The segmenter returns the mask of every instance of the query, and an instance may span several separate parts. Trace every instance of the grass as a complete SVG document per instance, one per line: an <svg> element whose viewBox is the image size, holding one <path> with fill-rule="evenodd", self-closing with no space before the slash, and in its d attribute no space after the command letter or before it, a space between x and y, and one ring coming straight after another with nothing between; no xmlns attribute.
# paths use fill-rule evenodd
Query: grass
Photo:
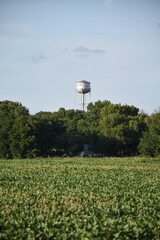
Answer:
<svg viewBox="0 0 160 240"><path fill-rule="evenodd" d="M0 161L1 169L1 189L0 218L0 239L4 240L21 239L56 239L60 240L69 239L116 239L120 240L135 239L156 240L160 239L160 196L159 192L160 182L160 158L153 159L149 158L47 158L49 159L3 160Z"/></svg>

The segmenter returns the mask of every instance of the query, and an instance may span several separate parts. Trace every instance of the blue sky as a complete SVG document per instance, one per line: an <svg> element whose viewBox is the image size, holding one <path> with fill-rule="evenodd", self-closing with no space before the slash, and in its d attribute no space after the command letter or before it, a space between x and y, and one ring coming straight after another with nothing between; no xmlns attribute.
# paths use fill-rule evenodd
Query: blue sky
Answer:
<svg viewBox="0 0 160 240"><path fill-rule="evenodd" d="M16 101L20 102L29 109L31 114L41 111L56 111L61 107L68 109L79 108L80 99L75 92L75 86L77 81L84 79L91 82L91 101L104 100L109 100L113 103L117 103L133 105L149 114L160 106L160 0L33 0L0 0L0 101L7 100Z"/></svg>

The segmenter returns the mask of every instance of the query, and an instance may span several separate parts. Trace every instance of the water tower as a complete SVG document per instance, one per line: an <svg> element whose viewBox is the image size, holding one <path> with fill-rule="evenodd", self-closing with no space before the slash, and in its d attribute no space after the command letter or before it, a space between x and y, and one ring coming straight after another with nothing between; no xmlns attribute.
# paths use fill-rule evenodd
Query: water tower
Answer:
<svg viewBox="0 0 160 240"><path fill-rule="evenodd" d="M85 101L85 94L90 93L91 89L90 86L90 82L89 82L85 80L80 80L82 81L78 81L76 84L76 91L81 94L81 107L84 112L85 104L86 104Z"/></svg>

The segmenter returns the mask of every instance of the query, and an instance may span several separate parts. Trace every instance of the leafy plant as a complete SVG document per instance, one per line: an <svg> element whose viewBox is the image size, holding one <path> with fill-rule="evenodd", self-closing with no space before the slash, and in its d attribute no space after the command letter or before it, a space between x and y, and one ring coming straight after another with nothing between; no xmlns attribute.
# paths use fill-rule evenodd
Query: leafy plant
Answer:
<svg viewBox="0 0 160 240"><path fill-rule="evenodd" d="M73 158L59 158L41 159L30 160L0 160L1 175L0 230L1 228L0 237L2 240L15 239L42 239L127 239L141 239L150 240L159 239L160 235L159 226L160 226L159 209L160 196L159 192L160 178L160 159L118 158L87 159Z"/></svg>

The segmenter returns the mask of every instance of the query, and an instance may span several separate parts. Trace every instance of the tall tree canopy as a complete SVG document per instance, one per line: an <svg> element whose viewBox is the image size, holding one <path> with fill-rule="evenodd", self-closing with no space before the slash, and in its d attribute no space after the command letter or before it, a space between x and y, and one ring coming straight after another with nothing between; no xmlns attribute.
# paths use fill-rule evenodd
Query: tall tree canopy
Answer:
<svg viewBox="0 0 160 240"><path fill-rule="evenodd" d="M21 103L9 101L2 101L4 102L0 102L0 157L7 158L13 157L17 157L21 158L24 157L28 157L32 155L34 155L36 142L35 135L34 137L33 130L35 129L35 125L33 121L32 122L31 117L27 108L23 106L22 105Z"/></svg>
<svg viewBox="0 0 160 240"><path fill-rule="evenodd" d="M22 158L40 156L51 156L67 154L68 155L74 155L83 150L83 145L88 144L94 153L99 153L110 156L134 155L139 153L143 155L158 156L160 153L160 113L155 113L150 116L139 112L139 109L133 106L117 104L113 104L109 101L106 100L88 104L87 112L72 109L68 110L61 108L56 112L40 112L33 115L29 115L29 110L20 103L9 101L4 101L0 102L0 158Z"/></svg>
<svg viewBox="0 0 160 240"><path fill-rule="evenodd" d="M153 114L147 119L147 123L148 131L144 132L143 137L140 139L140 143L138 147L139 148L139 152L143 155L148 156L152 156L152 157L160 155L160 112L158 113Z"/></svg>
<svg viewBox="0 0 160 240"><path fill-rule="evenodd" d="M107 141L107 142L111 141L111 145L116 155L136 154L138 143L139 145L139 138L141 137L142 133L146 128L146 125L144 121L145 117L145 116L139 114L139 109L133 106L125 105L121 106L121 104L108 104L110 105L106 106L101 110L100 129L101 134L106 137Z"/></svg>

